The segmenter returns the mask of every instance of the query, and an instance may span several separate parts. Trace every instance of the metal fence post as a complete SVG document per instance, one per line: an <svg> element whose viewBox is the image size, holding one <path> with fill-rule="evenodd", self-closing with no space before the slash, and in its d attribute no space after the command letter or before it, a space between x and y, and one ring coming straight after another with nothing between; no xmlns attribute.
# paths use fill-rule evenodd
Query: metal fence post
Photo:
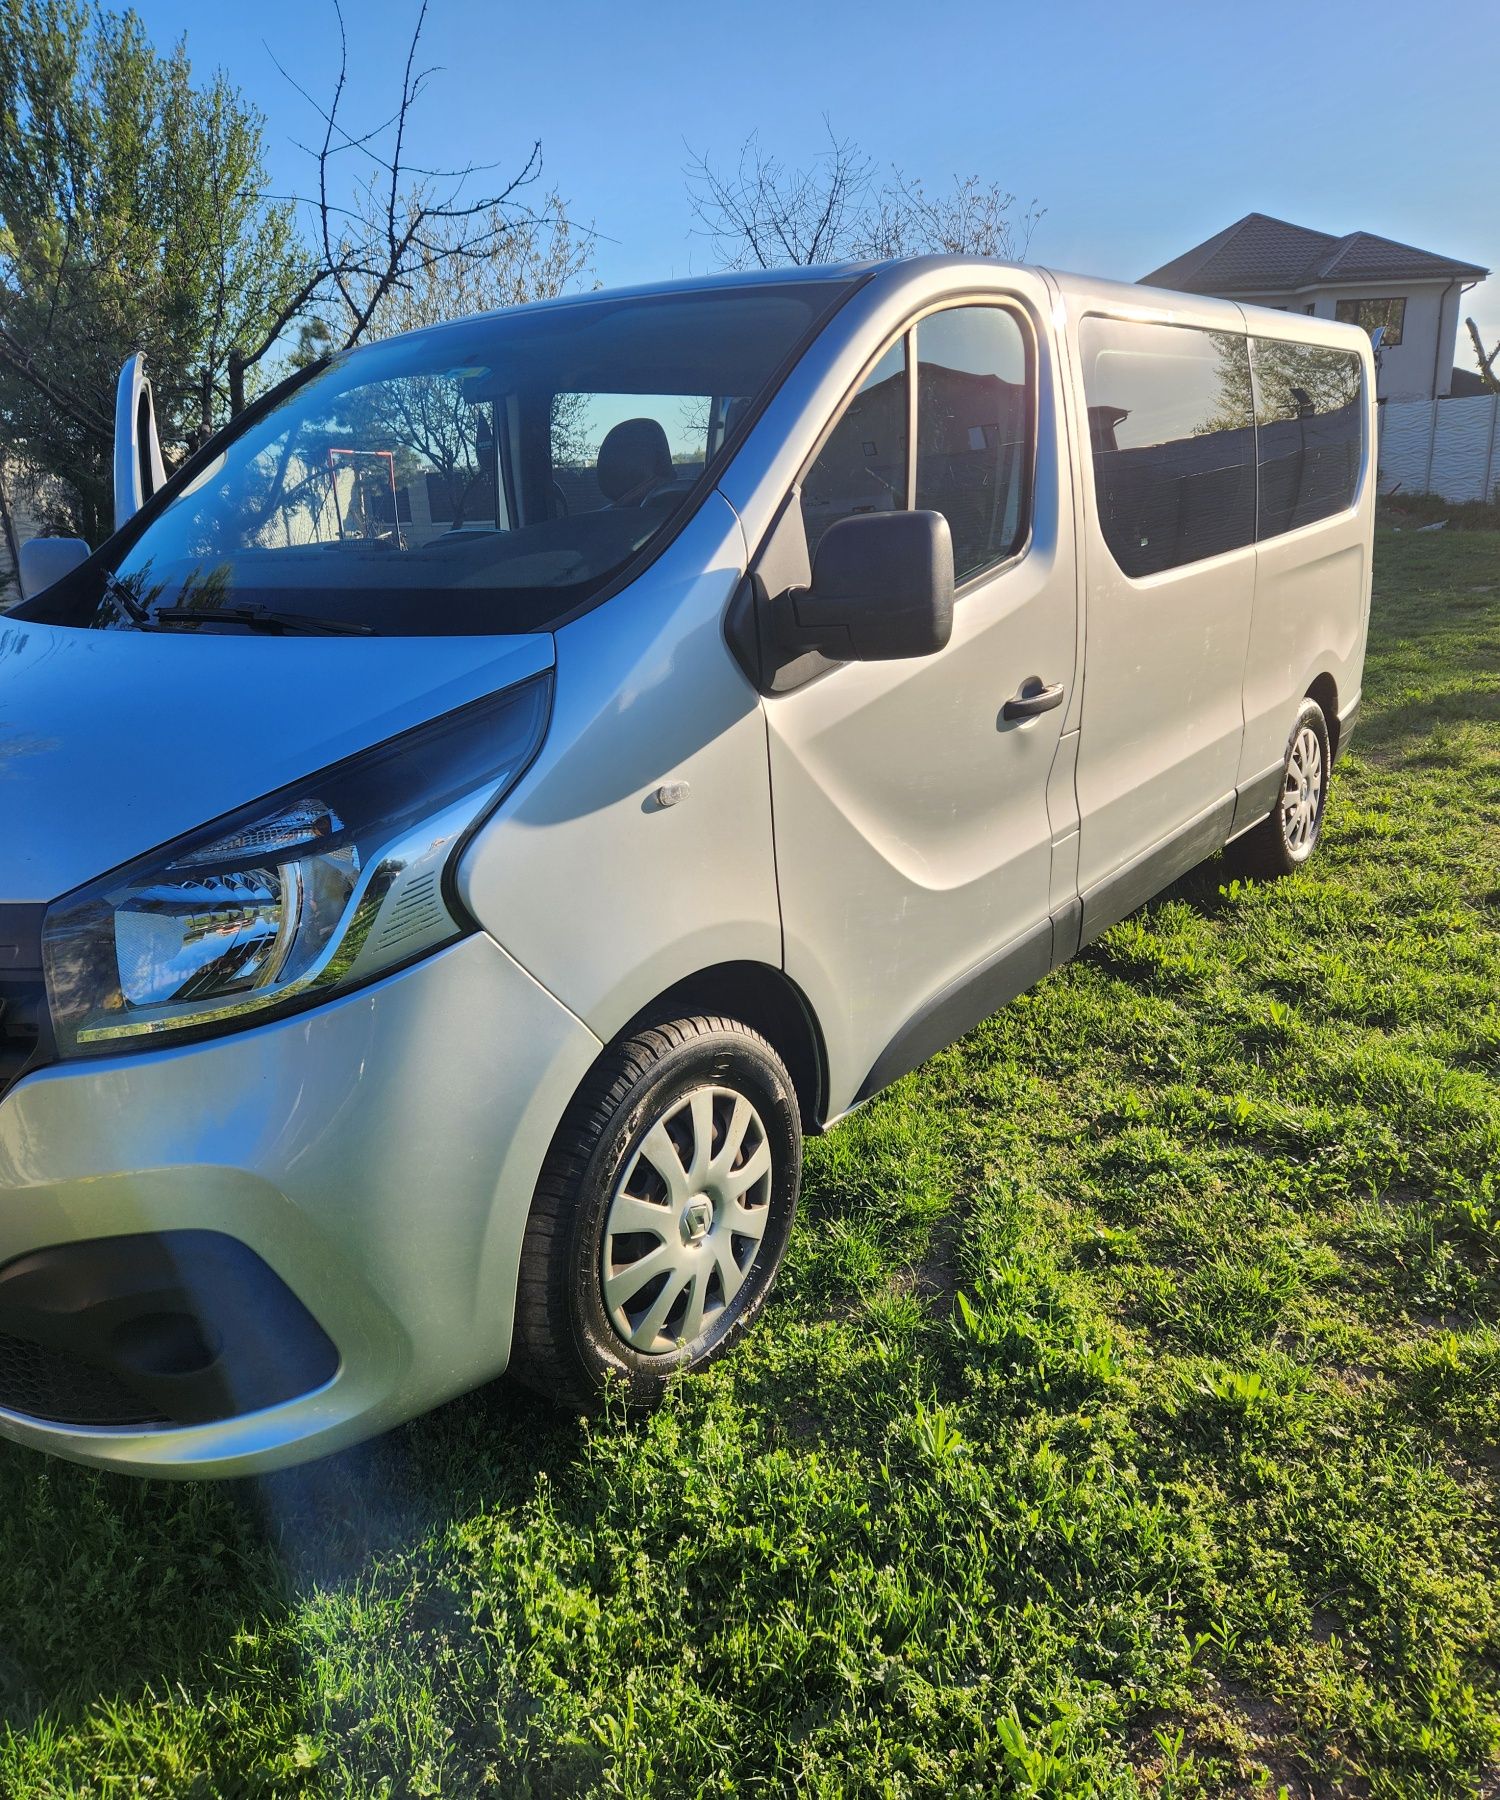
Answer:
<svg viewBox="0 0 1500 1800"><path fill-rule="evenodd" d="M1423 491L1428 493L1432 492L1432 478L1438 422L1438 401L1434 399L1429 402L1430 410L1430 425L1425 477Z"/></svg>

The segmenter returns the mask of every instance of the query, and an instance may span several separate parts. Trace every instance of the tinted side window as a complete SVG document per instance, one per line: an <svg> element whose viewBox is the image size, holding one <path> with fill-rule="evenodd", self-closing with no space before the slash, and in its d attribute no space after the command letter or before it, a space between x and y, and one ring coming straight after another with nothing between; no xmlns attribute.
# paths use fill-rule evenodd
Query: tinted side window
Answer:
<svg viewBox="0 0 1500 1800"><path fill-rule="evenodd" d="M803 480L801 502L810 555L814 553L824 531L836 520L856 514L906 508L908 436L908 391L904 339L889 348L856 392Z"/></svg>
<svg viewBox="0 0 1500 1800"><path fill-rule="evenodd" d="M953 307L920 320L916 329L917 401L916 508L943 512L952 530L956 580L961 581L1015 553L1025 536L1032 455L1026 334L1015 314L998 306Z"/></svg>
<svg viewBox="0 0 1500 1800"><path fill-rule="evenodd" d="M1361 361L1351 352L1261 338L1252 340L1260 471L1259 536L1269 537L1315 521L1347 508L1353 503L1361 462L1364 415L1361 399Z"/></svg>
<svg viewBox="0 0 1500 1800"><path fill-rule="evenodd" d="M1123 573L1138 578L1251 544L1255 531L1255 452L1250 368L1245 337L1201 329L1090 317L1081 321L1080 338L1098 509L1106 542Z"/></svg>

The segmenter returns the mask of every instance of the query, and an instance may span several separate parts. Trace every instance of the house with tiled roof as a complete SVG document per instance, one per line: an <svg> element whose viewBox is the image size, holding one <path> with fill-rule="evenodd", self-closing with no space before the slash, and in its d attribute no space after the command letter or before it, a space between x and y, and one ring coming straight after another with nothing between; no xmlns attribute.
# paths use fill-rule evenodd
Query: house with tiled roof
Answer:
<svg viewBox="0 0 1500 1800"><path fill-rule="evenodd" d="M1322 317L1349 320L1380 332L1379 397L1390 400L1432 400L1453 391L1455 346L1463 292L1485 278L1489 271L1477 264L1433 253L1362 231L1336 236L1253 212L1141 278L1142 284L1233 299Z"/></svg>

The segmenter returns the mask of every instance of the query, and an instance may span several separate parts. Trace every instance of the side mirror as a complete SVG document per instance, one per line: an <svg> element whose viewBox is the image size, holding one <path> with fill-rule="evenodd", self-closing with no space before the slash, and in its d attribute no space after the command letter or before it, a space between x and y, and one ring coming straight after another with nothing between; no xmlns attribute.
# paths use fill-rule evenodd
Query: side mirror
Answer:
<svg viewBox="0 0 1500 1800"><path fill-rule="evenodd" d="M91 556L90 546L83 539L70 537L36 537L23 542L18 549L17 568L22 598L28 600L38 595L78 567Z"/></svg>
<svg viewBox="0 0 1500 1800"><path fill-rule="evenodd" d="M807 646L837 660L889 660L931 655L946 647L952 631L954 568L950 530L946 517L934 511L901 511L850 516L831 525L817 546L810 587L790 589L788 596L798 635Z"/></svg>
<svg viewBox="0 0 1500 1800"><path fill-rule="evenodd" d="M136 352L124 363L117 385L114 444L114 528L119 530L165 482L166 476L157 429L151 385L146 377L144 352Z"/></svg>

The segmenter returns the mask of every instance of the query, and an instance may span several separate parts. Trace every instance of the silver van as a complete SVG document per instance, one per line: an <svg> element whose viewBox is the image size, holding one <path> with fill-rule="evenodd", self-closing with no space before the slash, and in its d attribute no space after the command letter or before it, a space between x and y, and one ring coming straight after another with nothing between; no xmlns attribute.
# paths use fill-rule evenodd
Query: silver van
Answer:
<svg viewBox="0 0 1500 1800"><path fill-rule="evenodd" d="M459 321L336 356L294 376L165 479L139 363L121 381L117 533L100 549L48 539L25 554L26 601L0 620L0 1434L81 1461L150 1474L231 1475L307 1458L383 1429L507 1370L573 1406L613 1385L638 1404L725 1350L763 1307L792 1229L805 1133L823 1131L1215 851L1260 878L1294 871L1318 846L1331 769L1358 711L1371 581L1375 425L1372 347L1355 326L977 260L935 258L608 291Z"/></svg>

